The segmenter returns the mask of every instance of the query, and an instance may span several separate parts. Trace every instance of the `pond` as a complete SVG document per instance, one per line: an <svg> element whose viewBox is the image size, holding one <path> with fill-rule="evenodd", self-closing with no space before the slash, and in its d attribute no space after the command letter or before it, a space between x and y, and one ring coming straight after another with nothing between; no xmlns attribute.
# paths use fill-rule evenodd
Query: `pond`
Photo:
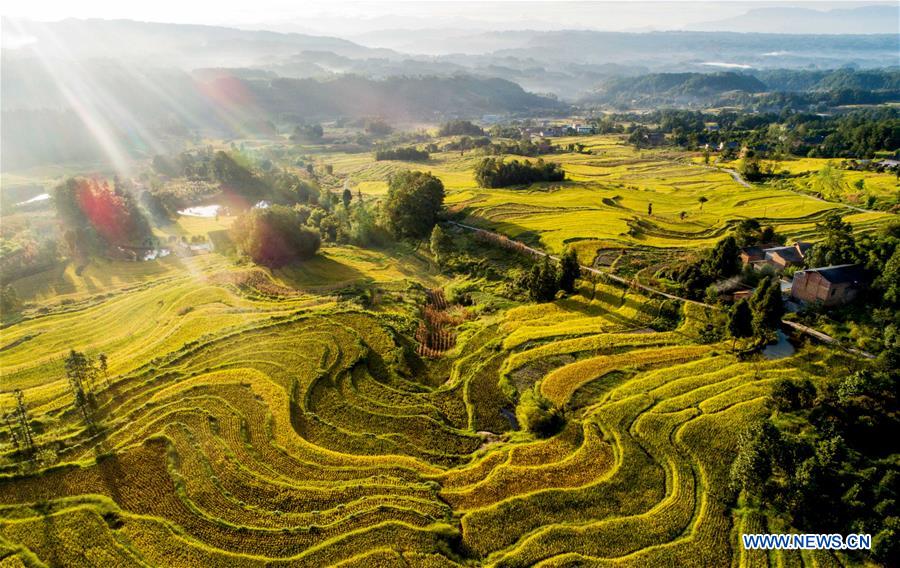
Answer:
<svg viewBox="0 0 900 568"><path fill-rule="evenodd" d="M43 193L29 199L16 204L16 206L26 205L48 200L52 197L47 193Z"/></svg>
<svg viewBox="0 0 900 568"><path fill-rule="evenodd" d="M763 356L767 359L772 360L788 357L794 354L796 350L787 337L781 330L777 330L777 335L778 341L775 343L767 345L762 351Z"/></svg>
<svg viewBox="0 0 900 568"><path fill-rule="evenodd" d="M178 214L183 216L212 218L217 216L221 206L216 204L211 205L201 206L194 206L178 211Z"/></svg>

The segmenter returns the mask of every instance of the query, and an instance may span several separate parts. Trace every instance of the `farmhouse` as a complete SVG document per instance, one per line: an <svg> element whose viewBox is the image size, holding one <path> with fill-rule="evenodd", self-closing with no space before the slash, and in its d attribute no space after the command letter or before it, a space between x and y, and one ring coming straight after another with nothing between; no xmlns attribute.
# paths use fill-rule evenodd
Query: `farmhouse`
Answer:
<svg viewBox="0 0 900 568"><path fill-rule="evenodd" d="M571 130L578 134L594 134L594 126L585 124L580 124L576 123L571 125Z"/></svg>
<svg viewBox="0 0 900 568"><path fill-rule="evenodd" d="M765 261L777 269L783 269L789 266L795 266L803 264L806 254L812 245L808 243L797 242L790 246L778 247L765 249Z"/></svg>
<svg viewBox="0 0 900 568"><path fill-rule="evenodd" d="M828 306L843 304L853 300L862 288L868 284L868 278L862 266L853 264L846 264L799 271L794 274L790 297L803 302L818 303Z"/></svg>
<svg viewBox="0 0 900 568"><path fill-rule="evenodd" d="M741 249L739 255L743 265L745 265L765 260L765 251L778 245L774 243L768 243L755 246L746 247Z"/></svg>

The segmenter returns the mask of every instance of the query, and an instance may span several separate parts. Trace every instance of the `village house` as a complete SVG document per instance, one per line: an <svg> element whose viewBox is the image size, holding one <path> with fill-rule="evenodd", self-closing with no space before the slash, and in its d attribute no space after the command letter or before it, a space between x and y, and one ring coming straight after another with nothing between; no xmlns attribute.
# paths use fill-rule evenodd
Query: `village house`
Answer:
<svg viewBox="0 0 900 568"><path fill-rule="evenodd" d="M743 265L754 263L765 260L765 251L768 249L779 246L775 243L768 243L755 246L746 247L740 250L739 255Z"/></svg>
<svg viewBox="0 0 900 568"><path fill-rule="evenodd" d="M584 135L594 134L594 128L592 125L575 123L570 126L569 128L577 134Z"/></svg>
<svg viewBox="0 0 900 568"><path fill-rule="evenodd" d="M791 291L791 297L796 300L809 303L820 303L826 306L840 305L852 301L869 282L868 277L861 265L847 264L798 271L794 274Z"/></svg>
<svg viewBox="0 0 900 568"><path fill-rule="evenodd" d="M772 243L742 248L739 253L743 265L750 265L757 269L761 269L765 266L771 266L777 270L782 270L789 266L799 266L803 264L807 253L812 245L808 243L798 242L788 246L779 246Z"/></svg>
<svg viewBox="0 0 900 568"><path fill-rule="evenodd" d="M790 266L799 266L803 264L807 253L812 245L808 243L801 242L797 242L792 245L788 246L765 249L765 261L780 270Z"/></svg>

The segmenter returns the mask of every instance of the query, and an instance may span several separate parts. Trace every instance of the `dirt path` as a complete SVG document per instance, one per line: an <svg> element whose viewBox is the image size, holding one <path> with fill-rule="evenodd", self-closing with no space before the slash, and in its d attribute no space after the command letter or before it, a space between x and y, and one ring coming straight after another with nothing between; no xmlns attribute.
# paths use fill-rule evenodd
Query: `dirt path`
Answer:
<svg viewBox="0 0 900 568"><path fill-rule="evenodd" d="M796 190L788 189L784 190L824 203L836 205L863 213L884 213L883 211L871 210L856 206L840 202L831 201ZM738 171L732 169L720 167L708 166L703 165L704 168L722 171L729 173L735 182L747 188L752 188L752 185L743 178Z"/></svg>
<svg viewBox="0 0 900 568"><path fill-rule="evenodd" d="M641 284L635 280L631 280L585 265L580 265L582 271L602 276L630 287L638 288L644 291L677 301L689 303L707 308L718 310L719 307L705 303L681 297ZM782 320L781 324L800 333L808 335L824 343L835 346L847 352L869 359L875 359L874 355L858 349L845 347L836 339L811 327L794 322ZM558 257L495 232L458 222L450 221L448 223L466 230L505 239L515 244L517 248L538 257L546 257L558 261Z"/></svg>

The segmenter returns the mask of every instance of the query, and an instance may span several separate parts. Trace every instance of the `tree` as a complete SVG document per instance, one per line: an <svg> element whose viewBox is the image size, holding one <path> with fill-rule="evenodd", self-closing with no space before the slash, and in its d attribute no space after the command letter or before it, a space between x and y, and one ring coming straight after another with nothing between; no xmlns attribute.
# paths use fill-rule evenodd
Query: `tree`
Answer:
<svg viewBox="0 0 900 568"><path fill-rule="evenodd" d="M733 339L732 352L734 350L737 339L751 337L753 334L753 316L750 305L745 299L741 299L734 304L729 313L728 329Z"/></svg>
<svg viewBox="0 0 900 568"><path fill-rule="evenodd" d="M762 340L768 340L779 327L781 319L784 313L784 307L782 301L780 283L777 278L767 276L758 285L750 301L753 314L753 327L755 335Z"/></svg>
<svg viewBox="0 0 900 568"><path fill-rule="evenodd" d="M345 187L342 193L342 201L345 209L349 208L350 204L352 200L352 193L350 189Z"/></svg>
<svg viewBox="0 0 900 568"><path fill-rule="evenodd" d="M235 193L253 202L263 198L266 192L266 187L262 180L254 175L248 168L238 162L234 157L223 151L218 151L214 154L211 164L212 171L214 179L220 183L223 188Z"/></svg>
<svg viewBox="0 0 900 568"><path fill-rule="evenodd" d="M900 246L897 246L892 255L884 265L883 270L874 284L883 291L882 297L885 302L895 306L900 305Z"/></svg>
<svg viewBox="0 0 900 568"><path fill-rule="evenodd" d="M277 204L267 208L253 208L236 219L231 230L232 240L240 251L250 257L255 263L274 268L278 268L292 262L312 258L321 246L321 237L316 231L301 225L298 211Z"/></svg>
<svg viewBox="0 0 900 568"><path fill-rule="evenodd" d="M17 427L14 432L12 424L8 423L14 442L17 446L21 443L28 455L35 455L35 444L33 434L24 400L24 395L21 389L15 389L13 394L16 401L15 409L12 413Z"/></svg>
<svg viewBox="0 0 900 568"><path fill-rule="evenodd" d="M441 125L438 131L438 136L446 136L463 135L480 136L484 134L484 132L482 128L466 120L451 120Z"/></svg>
<svg viewBox="0 0 900 568"><path fill-rule="evenodd" d="M108 359L106 353L102 353L98 355L99 370L102 374L106 385L108 388L110 385L108 375Z"/></svg>
<svg viewBox="0 0 900 568"><path fill-rule="evenodd" d="M4 317L8 317L12 314L18 312L21 306L20 302L14 288L9 285L4 285L0 290L0 316Z"/></svg>
<svg viewBox="0 0 900 568"><path fill-rule="evenodd" d="M756 156L751 154L746 156L742 161L740 168L740 173L743 178L748 181L758 181L762 179L762 169L759 160Z"/></svg>
<svg viewBox="0 0 900 568"><path fill-rule="evenodd" d="M839 200L843 193L845 187L844 176L843 172L830 162L828 162L813 176L810 187L824 198L830 200Z"/></svg>
<svg viewBox="0 0 900 568"><path fill-rule="evenodd" d="M762 492L772 472L772 450L780 443L780 432L769 420L751 423L739 436L737 455L730 471L731 484L734 489L746 491L752 495L759 496Z"/></svg>
<svg viewBox="0 0 900 568"><path fill-rule="evenodd" d="M549 256L544 256L542 263L533 265L532 269L527 280L527 285L530 297L533 301L540 302L548 302L554 299L559 288L559 280L556 268L550 261Z"/></svg>
<svg viewBox="0 0 900 568"><path fill-rule="evenodd" d="M649 202L647 206L647 214L648 216L652 216L653 207L652 202Z"/></svg>
<svg viewBox="0 0 900 568"><path fill-rule="evenodd" d="M81 412L86 422L91 422L89 405L93 397L93 386L96 376L96 368L93 361L86 354L71 349L69 354L65 360L65 369L73 399L74 406Z"/></svg>
<svg viewBox="0 0 900 568"><path fill-rule="evenodd" d="M69 178L66 182L56 187L53 195L58 217L65 231L73 254L82 254L97 253L109 245L132 244L136 243L143 244L153 236L149 223L140 210L135 200L130 193L122 191L121 187L113 189L106 181L81 178Z"/></svg>
<svg viewBox="0 0 900 568"><path fill-rule="evenodd" d="M367 133L377 136L385 136L393 132L393 128L388 123L381 119L372 119L366 121L364 127Z"/></svg>
<svg viewBox="0 0 900 568"><path fill-rule="evenodd" d="M557 408L546 398L532 389L527 389L522 392L516 408L516 418L521 428L534 434L539 437L544 438L551 436L560 430L564 423L564 418Z"/></svg>
<svg viewBox="0 0 900 568"><path fill-rule="evenodd" d="M435 224L430 237L430 250L438 262L441 263L445 254L447 253L452 245L452 242L449 236L443 230L440 225Z"/></svg>
<svg viewBox="0 0 900 568"><path fill-rule="evenodd" d="M807 379L799 382L784 378L776 382L772 389L770 396L770 402L771 406L778 410L783 412L794 411L811 406L816 394L815 388L811 381Z"/></svg>
<svg viewBox="0 0 900 568"><path fill-rule="evenodd" d="M807 266L818 267L854 263L859 262L860 256L856 241L853 234L851 224L842 220L840 214L834 213L826 217L823 223L816 223L816 232L824 238L812 247L806 259Z"/></svg>
<svg viewBox="0 0 900 568"><path fill-rule="evenodd" d="M303 124L299 125L296 125L290 139L292 141L320 141L324 134L324 130L320 124Z"/></svg>
<svg viewBox="0 0 900 568"><path fill-rule="evenodd" d="M445 194L443 184L440 179L428 173L417 171L403 171L393 174L389 182L388 194L382 209L386 227L397 238L419 238L429 235L437 220L437 216L442 208Z"/></svg>
<svg viewBox="0 0 900 568"><path fill-rule="evenodd" d="M698 201L700 205L700 209L702 212L703 206L704 204L710 200L704 196L700 196L698 199Z"/></svg>
<svg viewBox="0 0 900 568"><path fill-rule="evenodd" d="M704 274L711 280L717 280L731 277L738 273L740 269L739 250L734 237L730 236L717 242L715 246L710 252L704 262L702 269Z"/></svg>
<svg viewBox="0 0 900 568"><path fill-rule="evenodd" d="M577 254L573 248L568 247L560 259L559 288L569 293L575 292L575 286L576 280L581 276L581 269Z"/></svg>

